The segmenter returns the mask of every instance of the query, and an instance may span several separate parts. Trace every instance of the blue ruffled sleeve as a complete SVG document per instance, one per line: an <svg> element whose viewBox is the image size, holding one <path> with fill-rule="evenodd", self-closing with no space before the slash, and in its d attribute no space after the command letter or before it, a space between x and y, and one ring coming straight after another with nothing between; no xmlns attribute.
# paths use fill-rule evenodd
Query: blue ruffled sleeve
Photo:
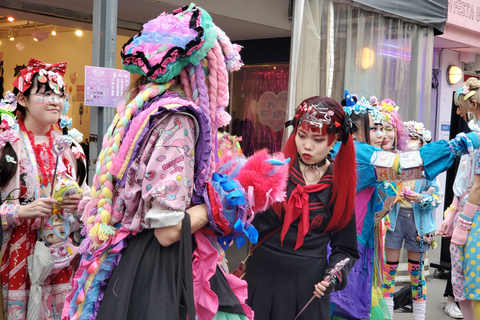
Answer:
<svg viewBox="0 0 480 320"><path fill-rule="evenodd" d="M373 153L377 151L382 151L382 149L372 146L366 143L355 141L356 158L357 186L357 193L361 191L367 187L376 186L378 183L376 175L374 166L372 165L371 160Z"/></svg>
<svg viewBox="0 0 480 320"><path fill-rule="evenodd" d="M455 159L479 147L479 136L474 132L467 133L469 134L460 133L453 139L449 141L442 140L433 142L423 146L420 150L421 157L424 163L425 173L425 178L428 180L433 180L437 175L446 170L452 165Z"/></svg>

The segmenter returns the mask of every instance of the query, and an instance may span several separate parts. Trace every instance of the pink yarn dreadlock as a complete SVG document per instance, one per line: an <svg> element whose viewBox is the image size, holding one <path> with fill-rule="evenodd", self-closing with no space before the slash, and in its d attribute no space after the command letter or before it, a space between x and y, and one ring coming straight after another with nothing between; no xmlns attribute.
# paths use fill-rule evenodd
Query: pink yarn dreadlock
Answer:
<svg viewBox="0 0 480 320"><path fill-rule="evenodd" d="M210 119L211 133L216 132L219 125L226 125L225 120L229 118L222 109L229 104L228 81L228 72L237 71L242 65L239 53L241 47L232 44L223 31L214 25L208 13L202 9L191 5L188 9L182 8L174 11L174 15L163 14L144 25L144 30L132 38L124 45L122 53L124 68L134 73L139 73L151 81L133 98L126 96L126 101L117 105L117 113L103 140L102 147L97 163L91 194L92 199L86 206L84 216L86 227L83 232L90 236L82 243L81 252L91 252L117 233L113 225L123 219L122 213L113 213L114 190L117 177L121 179L128 165L128 152L124 139L136 114L142 111L145 102L163 94L168 88L179 85L189 100L194 102ZM215 169L215 150L212 154L206 178L210 179ZM176 47L178 42L172 42L172 36L185 42L184 47ZM216 141L216 135L212 133L212 146ZM179 76L180 84L175 81L175 76ZM170 25L170 21L177 21L174 26ZM203 28L203 35L197 30ZM218 122L219 117L224 122ZM208 81L206 74L208 69Z"/></svg>

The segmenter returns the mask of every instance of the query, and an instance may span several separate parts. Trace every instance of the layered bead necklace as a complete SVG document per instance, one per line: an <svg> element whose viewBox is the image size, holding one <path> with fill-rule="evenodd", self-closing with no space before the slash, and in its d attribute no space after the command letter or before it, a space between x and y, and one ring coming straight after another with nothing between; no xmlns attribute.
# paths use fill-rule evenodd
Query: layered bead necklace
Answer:
<svg viewBox="0 0 480 320"><path fill-rule="evenodd" d="M53 127L52 125L46 135L48 138L48 145L44 144L46 143L35 144L35 136L32 131L27 130L25 126L23 116L18 121L20 129L27 134L30 143L34 152L35 158L39 169L41 173L41 181L42 185L47 186L53 181L53 170L55 166L55 157L52 150L54 139L52 133ZM46 153L47 157L48 164L47 165L41 156L41 153Z"/></svg>

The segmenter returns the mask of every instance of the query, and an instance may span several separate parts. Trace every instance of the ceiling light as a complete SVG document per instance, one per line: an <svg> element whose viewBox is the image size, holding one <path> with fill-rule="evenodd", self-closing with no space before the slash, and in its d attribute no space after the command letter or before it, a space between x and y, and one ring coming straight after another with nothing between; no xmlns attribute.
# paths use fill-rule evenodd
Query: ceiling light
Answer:
<svg viewBox="0 0 480 320"><path fill-rule="evenodd" d="M75 33L77 36L82 36L83 32L80 30L76 30Z"/></svg>
<svg viewBox="0 0 480 320"><path fill-rule="evenodd" d="M10 28L8 32L7 37L8 37L10 41L14 41L15 39L13 35L13 32L11 28Z"/></svg>
<svg viewBox="0 0 480 320"><path fill-rule="evenodd" d="M56 34L56 26L53 26L53 28L51 32L51 35L56 36L57 32Z"/></svg>
<svg viewBox="0 0 480 320"><path fill-rule="evenodd" d="M10 22L13 22L14 20L14 18L13 17L9 17L6 19Z"/></svg>

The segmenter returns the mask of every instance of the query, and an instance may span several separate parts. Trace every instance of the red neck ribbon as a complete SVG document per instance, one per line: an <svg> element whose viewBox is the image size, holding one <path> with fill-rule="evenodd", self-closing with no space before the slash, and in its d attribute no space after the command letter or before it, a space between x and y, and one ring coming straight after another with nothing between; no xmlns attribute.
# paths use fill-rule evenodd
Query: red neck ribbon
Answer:
<svg viewBox="0 0 480 320"><path fill-rule="evenodd" d="M319 182L319 183L312 185L308 185L302 186L298 184L292 192L285 208L285 214L281 236L281 241L282 245L286 234L292 222L300 217L295 250L302 246L304 242L304 238L308 231L309 227L309 194L323 190L331 186L331 184Z"/></svg>

